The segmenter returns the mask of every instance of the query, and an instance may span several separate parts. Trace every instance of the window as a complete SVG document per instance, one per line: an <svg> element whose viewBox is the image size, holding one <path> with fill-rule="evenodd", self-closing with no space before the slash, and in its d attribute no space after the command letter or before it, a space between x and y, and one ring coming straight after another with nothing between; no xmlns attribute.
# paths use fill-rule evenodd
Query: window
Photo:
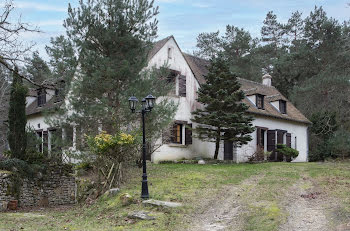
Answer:
<svg viewBox="0 0 350 231"><path fill-rule="evenodd" d="M180 75L179 76L179 96L186 97L186 76Z"/></svg>
<svg viewBox="0 0 350 231"><path fill-rule="evenodd" d="M40 107L46 103L46 93L44 89L40 89L39 91L38 89L38 100L37 98L38 103L38 107Z"/></svg>
<svg viewBox="0 0 350 231"><path fill-rule="evenodd" d="M259 94L257 94L256 97L256 105L258 109L264 109L264 96Z"/></svg>
<svg viewBox="0 0 350 231"><path fill-rule="evenodd" d="M282 100L280 100L279 103L279 109L282 114L287 114L286 101Z"/></svg>
<svg viewBox="0 0 350 231"><path fill-rule="evenodd" d="M173 70L169 69L169 73L167 77L167 82L172 85L172 88L170 92L171 95L175 95L176 93L176 81L177 83L176 79L177 77L180 73L180 72Z"/></svg>
<svg viewBox="0 0 350 231"><path fill-rule="evenodd" d="M173 127L172 133L172 137L171 142L174 143L182 144L182 124L177 124L175 123Z"/></svg>
<svg viewBox="0 0 350 231"><path fill-rule="evenodd" d="M63 89L59 88L60 89L55 89L54 103L56 103L62 101L64 97L63 93Z"/></svg>
<svg viewBox="0 0 350 231"><path fill-rule="evenodd" d="M172 59L172 49L170 46L168 49L168 59Z"/></svg>
<svg viewBox="0 0 350 231"><path fill-rule="evenodd" d="M40 131L36 131L36 134L38 138L38 142L37 146L38 148L38 152L42 153L43 151L43 142L42 144L43 140L43 134L42 130L38 130Z"/></svg>
<svg viewBox="0 0 350 231"><path fill-rule="evenodd" d="M257 128L257 145L262 148L264 148L265 131L265 130L261 128Z"/></svg>

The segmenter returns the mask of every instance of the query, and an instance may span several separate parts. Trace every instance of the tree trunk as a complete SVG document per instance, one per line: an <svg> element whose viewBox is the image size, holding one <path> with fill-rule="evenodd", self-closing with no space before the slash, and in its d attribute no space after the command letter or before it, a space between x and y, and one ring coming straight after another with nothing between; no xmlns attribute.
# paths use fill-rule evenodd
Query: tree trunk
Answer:
<svg viewBox="0 0 350 231"><path fill-rule="evenodd" d="M214 158L215 159L219 158L218 157L219 148L220 144L220 139L221 141L220 137L221 133L221 129L219 127L217 131L216 144Z"/></svg>

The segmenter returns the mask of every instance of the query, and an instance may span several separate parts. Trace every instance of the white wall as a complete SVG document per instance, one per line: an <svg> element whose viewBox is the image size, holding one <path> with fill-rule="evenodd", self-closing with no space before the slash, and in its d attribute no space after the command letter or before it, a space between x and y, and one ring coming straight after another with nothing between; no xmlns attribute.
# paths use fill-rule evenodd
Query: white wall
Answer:
<svg viewBox="0 0 350 231"><path fill-rule="evenodd" d="M199 104L196 101L197 96L196 93L199 87L198 81L196 80L181 51L178 47L174 39L172 37L152 58L149 62L148 68L154 67L159 67L167 65L169 69L179 71L182 75L186 76L186 97L182 97L178 96L166 97L171 99L178 104L178 109L173 120L186 121L187 123L191 123L192 111L194 111ZM163 160L172 160L185 158L188 159L193 157L196 155L192 150L193 145L185 146L185 139L183 139L183 144L165 144L160 147L152 155L152 161L156 163ZM172 48L172 54L171 59L168 59L168 48ZM156 141L156 145L161 145L162 140L160 139ZM185 136L185 128L183 125L183 130L182 132L184 138ZM176 92L178 95L178 85L177 80L177 87Z"/></svg>
<svg viewBox="0 0 350 231"><path fill-rule="evenodd" d="M307 137L308 135L307 126L308 125L285 120L275 119L270 117L256 116L253 122L253 126L266 127L270 130L274 130L279 129L288 131L288 133L291 133L292 139L292 148L299 150L299 156L293 162L304 162L308 161L308 141ZM191 156L200 156L204 158L210 157L211 159L214 155L215 149L215 142L204 142L197 139L193 139L193 144L192 146L194 154ZM237 151L237 162L246 162L251 155L256 151L257 145L257 135L255 130L251 135L253 140L247 144L237 148L234 152ZM223 159L223 146L223 142L221 142L220 146L218 159ZM267 137L265 133L265 142L266 144ZM297 141L295 145L295 137L297 137ZM265 143L265 147L267 146Z"/></svg>
<svg viewBox="0 0 350 231"><path fill-rule="evenodd" d="M274 130L278 129L285 130L289 133L291 133L292 139L292 144L291 146L299 151L299 156L293 161L298 162L303 162L308 161L308 133L307 128L309 127L305 124L284 120L271 118L269 117L256 116L253 122L254 126L266 127L270 130ZM252 135L253 140L247 144L238 149L239 162L243 162L247 161L248 157L253 154L256 150L257 139L256 130ZM297 139L297 144L295 144L295 136ZM267 139L267 136L264 137Z"/></svg>

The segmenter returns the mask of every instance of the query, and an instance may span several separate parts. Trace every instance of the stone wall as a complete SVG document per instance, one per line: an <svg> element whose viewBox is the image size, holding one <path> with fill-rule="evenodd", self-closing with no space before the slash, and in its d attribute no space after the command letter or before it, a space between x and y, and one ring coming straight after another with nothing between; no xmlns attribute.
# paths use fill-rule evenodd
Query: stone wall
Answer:
<svg viewBox="0 0 350 231"><path fill-rule="evenodd" d="M63 166L50 166L44 174L39 173L36 177L30 179L24 178L17 179L11 172L0 172L0 210L6 208L9 201L18 199L19 207L42 206L63 205L74 204L76 200L76 186L75 177ZM18 182L19 187L15 187L15 182Z"/></svg>

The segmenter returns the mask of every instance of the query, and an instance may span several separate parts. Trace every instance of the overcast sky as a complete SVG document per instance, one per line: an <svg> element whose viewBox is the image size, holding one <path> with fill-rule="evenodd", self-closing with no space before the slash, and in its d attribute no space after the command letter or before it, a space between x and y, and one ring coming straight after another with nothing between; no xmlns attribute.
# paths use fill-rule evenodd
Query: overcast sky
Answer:
<svg viewBox="0 0 350 231"><path fill-rule="evenodd" d="M268 11L273 10L281 22L287 21L291 13L298 10L305 16L309 14L315 6L323 6L328 15L341 21L348 20L350 15L350 9L347 5L350 0L156 0L154 4L159 6L160 14L158 15L159 25L158 38L160 39L173 34L184 52L191 52L195 49L196 39L197 35L202 32L224 31L227 24L243 27L251 32L253 36L259 36L262 23ZM49 44L50 38L66 33L62 25L67 15L67 7L69 2L74 6L78 6L78 0L33 0L21 1L13 0L16 8L16 14L22 16L22 21L28 22L39 27L44 32L39 34L29 33L23 35L23 38L29 41L33 41L37 44L35 49L39 50L40 54L46 58L44 49L45 45Z"/></svg>

